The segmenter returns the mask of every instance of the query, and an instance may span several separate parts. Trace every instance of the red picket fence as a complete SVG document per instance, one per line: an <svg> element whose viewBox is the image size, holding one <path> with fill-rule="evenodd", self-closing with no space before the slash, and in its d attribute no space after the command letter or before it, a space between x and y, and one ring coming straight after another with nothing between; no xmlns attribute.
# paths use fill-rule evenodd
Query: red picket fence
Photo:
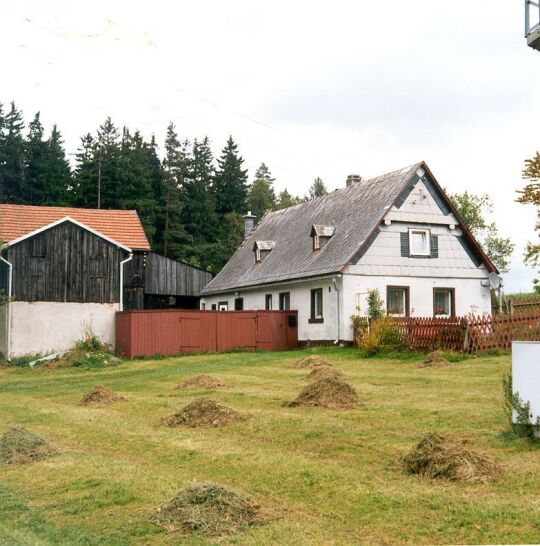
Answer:
<svg viewBox="0 0 540 546"><path fill-rule="evenodd" d="M430 317L416 317L396 318L392 319L401 334L401 339L404 345L412 350L425 351L430 351L438 349L470 353L478 353L493 350L510 350L512 341L540 341L540 310L535 310L509 315L493 315L440 318Z"/></svg>
<svg viewBox="0 0 540 546"><path fill-rule="evenodd" d="M225 311L155 310L120 312L116 314L116 349L128 358L158 355L171 355L183 353L218 352L236 349L256 350L283 350L296 348L298 344L297 311Z"/></svg>

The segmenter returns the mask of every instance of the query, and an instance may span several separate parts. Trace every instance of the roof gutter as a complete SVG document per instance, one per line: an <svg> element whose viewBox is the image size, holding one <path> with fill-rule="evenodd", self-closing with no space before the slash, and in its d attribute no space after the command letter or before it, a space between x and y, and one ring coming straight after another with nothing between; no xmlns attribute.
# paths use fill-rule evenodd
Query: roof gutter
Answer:
<svg viewBox="0 0 540 546"><path fill-rule="evenodd" d="M5 257L0 256L0 261L4 262L8 267L8 274L7 315L7 322L6 326L7 330L6 341L7 341L6 354L6 360L11 363L11 328L12 308L11 304L12 292L13 268L13 264L4 258Z"/></svg>
<svg viewBox="0 0 540 546"><path fill-rule="evenodd" d="M201 293L201 297L206 297L240 291L249 291L281 284L281 285L296 284L302 282L314 280L325 279L336 276L341 277L341 271L337 271L335 272L330 272L325 274L310 276L306 276L289 280L270 281L270 282L253 285L243 286L236 286L224 289L213 291L204 292L204 288Z"/></svg>

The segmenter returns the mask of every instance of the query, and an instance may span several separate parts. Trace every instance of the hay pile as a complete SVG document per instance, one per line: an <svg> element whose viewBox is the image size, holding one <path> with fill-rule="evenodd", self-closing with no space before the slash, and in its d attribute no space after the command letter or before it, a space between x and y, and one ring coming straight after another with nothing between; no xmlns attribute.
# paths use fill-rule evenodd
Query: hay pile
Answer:
<svg viewBox="0 0 540 546"><path fill-rule="evenodd" d="M234 421L245 420L246 416L241 414L237 411L210 398L203 397L195 400L174 414L165 418L161 421L162 425L173 427L178 426L197 427L222 426Z"/></svg>
<svg viewBox="0 0 540 546"><path fill-rule="evenodd" d="M345 374L339 370L331 366L318 366L311 371L306 377L309 382L313 382L318 381L322 379L331 379L344 380Z"/></svg>
<svg viewBox="0 0 540 546"><path fill-rule="evenodd" d="M107 387L99 385L92 388L82 399L79 404L85 406L90 405L106 405L126 400L126 398Z"/></svg>
<svg viewBox="0 0 540 546"><path fill-rule="evenodd" d="M178 385L176 388L181 389L192 389L215 388L222 388L230 386L223 381L214 377L209 375L204 374L202 375L196 376L189 379Z"/></svg>
<svg viewBox="0 0 540 546"><path fill-rule="evenodd" d="M428 354L425 359L423 363L418 366L422 368L427 367L441 367L448 366L450 363L444 355L442 351L435 351Z"/></svg>
<svg viewBox="0 0 540 546"><path fill-rule="evenodd" d="M289 367L300 369L308 368L310 369L314 369L321 366L332 367L331 363L323 358L317 355L311 355L300 359L292 363Z"/></svg>
<svg viewBox="0 0 540 546"><path fill-rule="evenodd" d="M223 486L211 483L190 486L179 492L172 500L156 509L151 516L151 521L170 532L191 533L208 536L218 536L236 533L250 526L265 523L268 518L262 511L260 506L250 498Z"/></svg>
<svg viewBox="0 0 540 546"><path fill-rule="evenodd" d="M294 401L284 404L291 407L299 406L308 407L318 407L332 409L353 409L359 406L359 401L358 395L355 389L347 383L338 379L326 378L328 379L321 379L309 385L303 389L297 398Z"/></svg>
<svg viewBox="0 0 540 546"><path fill-rule="evenodd" d="M0 439L0 462L7 465L14 464L22 464L45 459L57 453L57 450L47 442L44 438L21 427L12 427L4 433Z"/></svg>
<svg viewBox="0 0 540 546"><path fill-rule="evenodd" d="M403 472L410 474L418 475L430 478L441 478L453 481L476 482L486 482L498 476L501 472L501 467L492 459L480 453L469 448L465 440L436 433L430 433L421 440L409 453L402 457Z"/></svg>

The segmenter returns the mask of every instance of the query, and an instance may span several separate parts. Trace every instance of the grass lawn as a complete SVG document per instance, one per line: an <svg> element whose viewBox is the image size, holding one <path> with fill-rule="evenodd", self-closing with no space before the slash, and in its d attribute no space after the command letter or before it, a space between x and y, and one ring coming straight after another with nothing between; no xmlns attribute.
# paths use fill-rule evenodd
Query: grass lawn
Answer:
<svg viewBox="0 0 540 546"><path fill-rule="evenodd" d="M537 543L540 539L540 449L533 444L509 436L501 407L501 378L511 362L508 356L474 358L443 368L417 368L418 360L360 359L353 349L327 349L319 351L349 376L363 403L359 410L345 411L281 407L282 400L292 400L304 385L307 371L289 368L287 364L308 353L304 351L284 353L248 353L190 356L163 360L125 362L114 368L96 370L0 368L0 434L10 425L19 424L46 437L63 451L50 460L14 467L0 467L0 545L19 545L235 544L353 544ZM214 481L243 491L279 510L279 517L267 524L219 541L195 536L183 537L168 534L148 522L149 512L192 481ZM435 481L402 475L398 462L400 455L430 431L455 432L470 438L474 446L500 461L504 475L492 484L465 484ZM200 395L208 395L252 416L249 420L211 429L164 428L156 426L159 420ZM124 394L129 401L99 408L78 406L79 399L95 384L104 384ZM174 386L193 374L209 373L234 385L230 388L213 391L174 390Z"/></svg>

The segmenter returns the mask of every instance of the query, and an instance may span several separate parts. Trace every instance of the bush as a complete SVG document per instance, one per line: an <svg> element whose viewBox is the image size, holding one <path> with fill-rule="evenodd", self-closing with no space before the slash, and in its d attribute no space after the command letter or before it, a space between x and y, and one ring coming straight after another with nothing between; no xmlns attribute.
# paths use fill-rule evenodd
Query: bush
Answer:
<svg viewBox="0 0 540 546"><path fill-rule="evenodd" d="M404 345L401 333L399 329L391 317L381 317L371 323L371 327L370 332L363 336L360 347L365 351L367 356L372 356L381 352L390 352L399 351L404 349Z"/></svg>

